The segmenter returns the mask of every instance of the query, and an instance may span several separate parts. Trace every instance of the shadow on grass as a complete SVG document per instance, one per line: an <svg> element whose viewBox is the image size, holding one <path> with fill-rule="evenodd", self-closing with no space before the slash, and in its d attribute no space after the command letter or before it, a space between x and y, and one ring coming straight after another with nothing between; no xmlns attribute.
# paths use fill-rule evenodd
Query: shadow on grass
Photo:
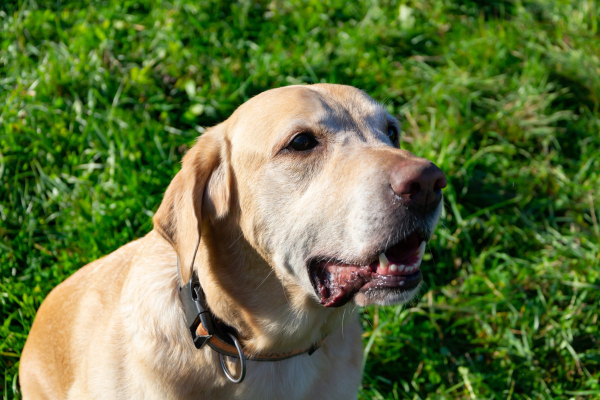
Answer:
<svg viewBox="0 0 600 400"><path fill-rule="evenodd" d="M486 19L509 18L516 14L516 10L515 1L511 0L456 0L456 4L458 5L460 10L468 13L474 16L484 15Z"/></svg>

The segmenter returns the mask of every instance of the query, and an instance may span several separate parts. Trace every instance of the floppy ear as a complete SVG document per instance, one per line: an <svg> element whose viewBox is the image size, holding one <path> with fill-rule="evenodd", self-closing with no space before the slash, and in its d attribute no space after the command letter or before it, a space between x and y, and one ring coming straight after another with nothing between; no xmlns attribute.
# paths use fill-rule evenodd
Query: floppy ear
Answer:
<svg viewBox="0 0 600 400"><path fill-rule="evenodd" d="M155 229L174 247L179 259L180 276L182 280L181 285L185 285L191 278L192 270L200 239L202 222L202 206L208 180L216 169L228 170L227 166L221 165L224 161L222 151L224 147L223 123L206 131L183 158L182 167L170 184L165 194L162 202L153 219ZM219 199L219 204L223 201L228 202L228 190L218 189L222 193ZM215 179L220 181L225 178L229 178L228 174L220 173ZM211 186L222 187L218 182L211 182ZM227 181L222 184L229 186ZM224 210L226 206L219 207Z"/></svg>

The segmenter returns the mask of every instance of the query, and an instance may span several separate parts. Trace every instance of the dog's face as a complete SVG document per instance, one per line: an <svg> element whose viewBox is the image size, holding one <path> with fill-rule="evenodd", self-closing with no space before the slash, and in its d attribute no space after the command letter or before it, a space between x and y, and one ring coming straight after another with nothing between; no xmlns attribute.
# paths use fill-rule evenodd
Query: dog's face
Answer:
<svg viewBox="0 0 600 400"><path fill-rule="evenodd" d="M358 305L377 304L384 305L409 301L417 291L422 278L419 269L425 247L441 214L441 189L447 184L443 173L431 163L398 148L399 124L384 108L363 92L351 87L335 85L317 85L306 87L288 87L265 92L242 105L227 122L226 134L230 143L230 168L236 185L238 214L237 220L246 239L279 275L298 284L326 307L340 306L353 299Z"/></svg>
<svg viewBox="0 0 600 400"><path fill-rule="evenodd" d="M358 305L377 304L384 305L408 301L414 296L421 281L420 265L425 248L441 213L441 190L446 184L446 177L434 164L398 148L399 124L375 101L358 89L339 85L287 86L266 92L246 102L225 122L207 131L184 158L182 169L172 182L154 219L156 229L172 244L179 256L183 281L188 282L200 239L202 221L210 220L213 228L231 233L231 238L221 235L221 239L231 242L223 253L234 253L240 242L248 243L259 256L247 265L267 263L285 286L296 293L298 289L327 307L338 307L353 299ZM238 260L247 255L248 250L239 252Z"/></svg>

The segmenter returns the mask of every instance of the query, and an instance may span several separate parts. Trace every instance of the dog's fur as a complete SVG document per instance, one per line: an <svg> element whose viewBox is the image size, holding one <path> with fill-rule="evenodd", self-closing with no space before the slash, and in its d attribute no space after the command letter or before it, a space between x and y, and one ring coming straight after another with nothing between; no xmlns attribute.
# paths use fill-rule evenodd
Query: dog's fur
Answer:
<svg viewBox="0 0 600 400"><path fill-rule="evenodd" d="M228 120L206 131L184 158L182 169L172 181L154 218L155 228L151 233L88 265L53 290L41 306L23 352L20 367L21 388L25 399L282 399L356 399L362 371L361 329L354 309L357 305L397 303L412 297L418 288L403 294L370 297L359 292L352 302L336 309L320 306L307 270L307 259L321 255L361 263L391 240L413 228L414 223L383 197L389 189L389 170L399 163L417 159L387 139L386 126L397 123L381 106L360 90L340 85L290 86L265 92L242 105ZM329 334L323 346L311 356L306 354L278 362L247 362L247 377L241 385L231 384L222 373L216 352L206 346L198 351L191 341L178 293L177 256L181 259L183 280L188 281L192 264L198 272L212 313L237 330L245 347L259 354L307 348ZM292 136L308 129L320 139L319 149L305 154L285 151ZM439 216L439 210L422 224L431 232ZM229 369L237 374L236 359L229 359Z"/></svg>

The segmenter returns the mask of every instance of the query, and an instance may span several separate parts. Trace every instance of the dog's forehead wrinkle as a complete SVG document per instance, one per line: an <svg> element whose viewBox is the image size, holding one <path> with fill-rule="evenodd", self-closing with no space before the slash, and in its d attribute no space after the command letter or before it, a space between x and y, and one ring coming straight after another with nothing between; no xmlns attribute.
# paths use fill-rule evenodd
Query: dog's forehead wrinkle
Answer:
<svg viewBox="0 0 600 400"><path fill-rule="evenodd" d="M362 130L366 130L375 126L386 125L389 114L382 105L369 96L366 92L355 88L348 88L346 87L340 88L327 85L313 85L310 89L320 91L327 102L333 104L336 111L355 126Z"/></svg>

